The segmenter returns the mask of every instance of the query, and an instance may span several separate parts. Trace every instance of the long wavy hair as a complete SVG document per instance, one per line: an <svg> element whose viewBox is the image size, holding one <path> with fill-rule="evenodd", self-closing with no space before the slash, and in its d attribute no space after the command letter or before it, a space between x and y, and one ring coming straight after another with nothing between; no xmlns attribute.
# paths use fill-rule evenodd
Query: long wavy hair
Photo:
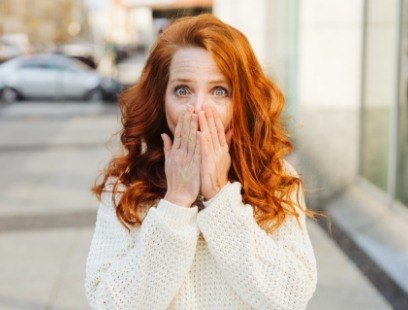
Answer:
<svg viewBox="0 0 408 310"><path fill-rule="evenodd" d="M269 233L278 228L288 214L294 215L299 223L295 204L301 205L301 195L302 179L285 171L283 158L294 149L281 120L281 116L284 106L284 96L277 86L263 72L246 37L238 30L226 24L211 14L206 13L192 17L185 17L175 20L163 31L150 49L148 58L140 76L135 85L123 91L119 96L119 103L123 128L120 132L120 138L123 148L123 153L113 158L104 170L100 182L96 181L92 191L100 199L110 177L114 177L114 183L111 190L117 217L127 229L140 225L142 221L140 211L145 207L154 206L166 193L167 184L164 169L164 156L163 145L160 134L165 133L174 138L166 122L164 103L165 92L169 78L169 68L173 56L179 49L187 47L201 47L210 52L214 60L232 87L231 97L233 109L232 126L234 135L230 146L231 164L228 177L230 181L239 181L242 186L243 202L252 206L257 224ZM314 218L319 213L306 208L301 210L308 216ZM293 194L295 190L297 199L293 200ZM120 199L115 199L117 193L120 193Z"/></svg>

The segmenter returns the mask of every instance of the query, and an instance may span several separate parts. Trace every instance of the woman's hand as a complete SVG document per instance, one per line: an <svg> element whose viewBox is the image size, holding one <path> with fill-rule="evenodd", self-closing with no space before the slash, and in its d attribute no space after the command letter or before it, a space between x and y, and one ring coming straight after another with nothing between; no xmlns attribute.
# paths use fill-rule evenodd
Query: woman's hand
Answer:
<svg viewBox="0 0 408 310"><path fill-rule="evenodd" d="M165 172L167 180L167 192L164 198L170 202L185 207L190 207L197 197L200 189L200 167L201 161L200 144L198 138L198 122L197 115L193 113L193 107L189 106L187 110L180 114L175 130L174 139L173 143L167 134L161 134L164 143L165 163Z"/></svg>
<svg viewBox="0 0 408 310"><path fill-rule="evenodd" d="M229 152L229 146L232 136L232 130L229 130L225 135L225 130L221 120L216 110L207 105L203 105L203 110L198 113L201 133L200 132L201 152L201 192L205 199L208 200L215 196L223 186L225 186L228 181L228 174L231 164L231 158Z"/></svg>

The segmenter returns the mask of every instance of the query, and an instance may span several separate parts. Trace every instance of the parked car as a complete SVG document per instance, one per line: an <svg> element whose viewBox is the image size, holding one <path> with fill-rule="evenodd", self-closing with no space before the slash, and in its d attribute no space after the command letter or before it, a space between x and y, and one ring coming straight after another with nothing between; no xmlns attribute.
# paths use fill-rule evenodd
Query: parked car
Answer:
<svg viewBox="0 0 408 310"><path fill-rule="evenodd" d="M80 61L62 55L54 54L36 54L38 55L22 56L14 58L0 65L0 101L11 102L22 99L67 99L96 100L111 101L116 100L116 96L122 89L121 84L112 78L102 77L95 71Z"/></svg>

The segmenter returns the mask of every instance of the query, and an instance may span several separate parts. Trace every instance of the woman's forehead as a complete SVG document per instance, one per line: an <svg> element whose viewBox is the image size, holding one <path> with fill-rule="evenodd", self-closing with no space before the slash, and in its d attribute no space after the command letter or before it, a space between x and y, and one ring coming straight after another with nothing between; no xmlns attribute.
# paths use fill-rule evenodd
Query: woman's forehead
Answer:
<svg viewBox="0 0 408 310"><path fill-rule="evenodd" d="M170 67L170 81L175 80L193 80L198 78L201 80L218 81L222 81L226 82L227 80L220 70L209 52L202 48L183 48L174 54Z"/></svg>

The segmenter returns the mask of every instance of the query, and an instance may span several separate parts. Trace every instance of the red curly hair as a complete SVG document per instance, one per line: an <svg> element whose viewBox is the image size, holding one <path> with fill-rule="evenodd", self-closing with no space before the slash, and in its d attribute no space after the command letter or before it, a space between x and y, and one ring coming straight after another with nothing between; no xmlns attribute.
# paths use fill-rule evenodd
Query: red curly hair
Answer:
<svg viewBox="0 0 408 310"><path fill-rule="evenodd" d="M174 138L166 122L164 106L164 96L169 77L169 69L172 58L176 51L184 47L200 47L209 51L220 70L228 80L232 88L231 98L233 107L232 126L234 135L230 148L232 164L228 175L230 181L239 181L242 186L243 202L253 206L256 222L268 233L279 227L287 214L293 214L300 223L292 195L297 188L297 205L301 206L302 192L302 180L292 173L285 171L283 157L292 151L293 147L282 124L281 116L284 106L284 97L279 89L263 72L246 37L238 30L226 24L211 14L206 13L192 17L183 17L172 22L161 34L151 48L148 59L136 84L122 92L119 97L123 128L120 136L123 147L123 154L112 159L104 171L102 181L94 185L92 191L100 199L110 176L115 178L112 197L117 216L126 228L140 225L142 221L140 212L143 207L150 207L156 204L166 193L167 184L164 169L164 152L160 133L165 133ZM314 218L318 212L302 208L306 215ZM125 185L125 190L119 191L118 184ZM120 192L121 198L117 201L114 197Z"/></svg>

